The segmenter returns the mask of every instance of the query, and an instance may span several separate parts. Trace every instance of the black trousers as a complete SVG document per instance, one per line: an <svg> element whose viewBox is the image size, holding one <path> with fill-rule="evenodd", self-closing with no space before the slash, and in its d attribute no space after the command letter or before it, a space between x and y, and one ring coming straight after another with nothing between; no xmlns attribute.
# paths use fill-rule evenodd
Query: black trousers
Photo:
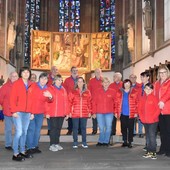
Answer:
<svg viewBox="0 0 170 170"><path fill-rule="evenodd" d="M97 118L92 118L93 128L92 126L93 131L96 131L97 133Z"/></svg>
<svg viewBox="0 0 170 170"><path fill-rule="evenodd" d="M121 115L120 119L121 123L121 129L122 137L124 142L129 142L129 143L133 142L133 137L134 123L134 118L129 118L129 116Z"/></svg>
<svg viewBox="0 0 170 170"><path fill-rule="evenodd" d="M161 142L160 151L165 153L166 154L170 155L170 115L160 115L159 118L160 136Z"/></svg>
<svg viewBox="0 0 170 170"><path fill-rule="evenodd" d="M112 130L111 135L116 135L116 128L117 122L117 118L114 116L112 123Z"/></svg>
<svg viewBox="0 0 170 170"><path fill-rule="evenodd" d="M50 117L50 145L55 144L59 144L59 140L62 126L63 125L64 117Z"/></svg>

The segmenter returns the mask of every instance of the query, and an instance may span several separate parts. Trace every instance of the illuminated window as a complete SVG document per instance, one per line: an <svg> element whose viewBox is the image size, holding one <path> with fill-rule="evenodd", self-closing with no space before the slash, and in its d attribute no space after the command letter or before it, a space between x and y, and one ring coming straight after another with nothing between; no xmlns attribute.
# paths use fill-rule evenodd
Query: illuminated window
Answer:
<svg viewBox="0 0 170 170"><path fill-rule="evenodd" d="M59 31L62 32L79 32L80 30L80 0L60 0L59 9Z"/></svg>
<svg viewBox="0 0 170 170"><path fill-rule="evenodd" d="M25 21L25 43L24 60L24 64L28 66L30 65L30 57L31 53L30 42L31 31L32 29L37 30L40 28L40 1L42 0L26 0L26 4Z"/></svg>
<svg viewBox="0 0 170 170"><path fill-rule="evenodd" d="M111 32L112 41L111 44L111 50L112 64L115 63L115 0L100 0L100 31L103 32Z"/></svg>

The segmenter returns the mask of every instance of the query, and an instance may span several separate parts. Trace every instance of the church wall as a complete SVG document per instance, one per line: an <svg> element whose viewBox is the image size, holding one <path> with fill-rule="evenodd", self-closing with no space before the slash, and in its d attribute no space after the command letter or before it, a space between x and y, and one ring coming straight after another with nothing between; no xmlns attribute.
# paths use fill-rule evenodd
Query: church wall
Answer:
<svg viewBox="0 0 170 170"><path fill-rule="evenodd" d="M153 57L151 56L149 56L138 62L133 66L128 67L123 70L123 79L128 78L130 74L134 73L135 74L137 75L137 81L140 82L140 73L144 71L149 69L149 67L154 67L154 65L159 66L160 63L164 64L166 60L170 61L170 56L167 55L170 54L170 50L169 46L155 53Z"/></svg>

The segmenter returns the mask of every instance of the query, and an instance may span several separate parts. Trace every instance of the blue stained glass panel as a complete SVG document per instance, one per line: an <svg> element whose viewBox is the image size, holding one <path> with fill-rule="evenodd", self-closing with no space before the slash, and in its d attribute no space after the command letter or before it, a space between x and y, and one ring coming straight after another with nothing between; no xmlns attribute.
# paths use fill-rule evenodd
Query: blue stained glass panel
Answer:
<svg viewBox="0 0 170 170"><path fill-rule="evenodd" d="M111 32L112 41L111 42L111 50L112 64L116 63L115 62L115 0L100 0L100 26L99 30L102 32Z"/></svg>

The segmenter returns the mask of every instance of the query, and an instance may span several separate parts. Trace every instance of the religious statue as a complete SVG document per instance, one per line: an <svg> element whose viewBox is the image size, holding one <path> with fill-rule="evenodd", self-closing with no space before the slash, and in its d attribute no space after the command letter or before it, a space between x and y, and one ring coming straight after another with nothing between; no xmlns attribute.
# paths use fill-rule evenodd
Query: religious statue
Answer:
<svg viewBox="0 0 170 170"><path fill-rule="evenodd" d="M13 49L15 45L16 31L14 27L15 26L15 22L12 20L9 25L8 28L8 37L7 42L8 48L9 50Z"/></svg>
<svg viewBox="0 0 170 170"><path fill-rule="evenodd" d="M129 51L133 51L134 49L134 30L132 24L128 24L127 37L127 42Z"/></svg>
<svg viewBox="0 0 170 170"><path fill-rule="evenodd" d="M150 4L150 2L148 1L145 2L145 7L143 9L143 14L144 28L147 32L147 30L152 30L152 10Z"/></svg>
<svg viewBox="0 0 170 170"><path fill-rule="evenodd" d="M122 56L123 54L123 44L122 35L119 35L118 46L118 56Z"/></svg>

